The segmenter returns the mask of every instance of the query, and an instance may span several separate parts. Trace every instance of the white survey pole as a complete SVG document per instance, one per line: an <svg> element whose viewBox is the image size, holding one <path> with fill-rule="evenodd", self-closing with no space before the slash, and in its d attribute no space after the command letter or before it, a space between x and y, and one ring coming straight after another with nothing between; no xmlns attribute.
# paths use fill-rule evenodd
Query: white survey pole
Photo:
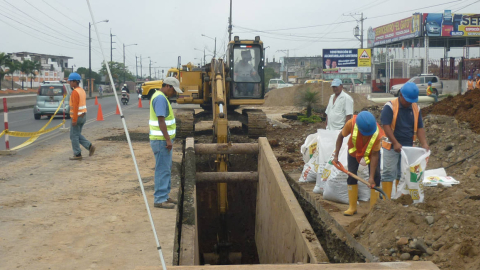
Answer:
<svg viewBox="0 0 480 270"><path fill-rule="evenodd" d="M119 100L116 91L109 65L105 56L101 40L97 27L95 19L91 8L90 1L86 0L92 20L100 47L104 62L109 76L112 89L119 109L120 115L125 132L127 140L137 175L143 197L149 218L159 254L163 270L167 270L158 237L156 231L155 227L151 213L141 177L135 155L132 145L128 130Z"/></svg>

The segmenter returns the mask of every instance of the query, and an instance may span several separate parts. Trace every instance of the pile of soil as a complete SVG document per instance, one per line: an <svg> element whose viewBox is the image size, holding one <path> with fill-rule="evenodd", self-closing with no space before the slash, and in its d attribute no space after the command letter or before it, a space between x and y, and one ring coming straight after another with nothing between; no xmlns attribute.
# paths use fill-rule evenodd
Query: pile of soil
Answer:
<svg viewBox="0 0 480 270"><path fill-rule="evenodd" d="M423 115L431 114L453 116L460 122L464 121L470 124L470 128L476 133L480 133L480 119L478 116L480 113L480 91L470 91L462 95L453 96L455 97L450 96L444 99L437 103L423 109L422 110Z"/></svg>
<svg viewBox="0 0 480 270"><path fill-rule="evenodd" d="M480 135L471 131L466 123L460 123L452 117L430 114L424 118L427 138L432 152L426 169L431 169L453 165L446 169L448 175L453 177L461 183L451 187L425 187L425 202L419 204L403 205L406 200L380 201L369 214L365 216L358 223L349 225L350 231L360 243L370 248L371 252L383 261L413 260L427 260L432 261L442 269L480 269L480 229L477 224L480 219L480 169L477 165L480 161L480 147L477 143L480 139Z"/></svg>
<svg viewBox="0 0 480 270"><path fill-rule="evenodd" d="M324 84L322 89L322 84L304 84L296 86L285 88L275 89L268 92L265 96L265 102L264 106L270 107L271 106L298 106L297 97L299 96L300 92L309 89L316 91L320 93L319 98L319 105L323 107L327 107L330 96L333 94L333 91L329 84ZM358 94L345 92L353 98L354 102L354 111L358 112L369 106L375 105L375 103L371 102L365 96Z"/></svg>

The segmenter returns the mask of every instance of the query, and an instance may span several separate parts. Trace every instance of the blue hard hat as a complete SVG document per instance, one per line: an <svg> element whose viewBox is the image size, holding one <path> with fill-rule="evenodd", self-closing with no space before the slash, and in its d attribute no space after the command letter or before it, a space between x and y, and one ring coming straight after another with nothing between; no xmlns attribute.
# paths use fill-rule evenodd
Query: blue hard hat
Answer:
<svg viewBox="0 0 480 270"><path fill-rule="evenodd" d="M472 79L472 76L468 76L468 79Z"/></svg>
<svg viewBox="0 0 480 270"><path fill-rule="evenodd" d="M370 112L366 111L362 111L357 115L356 122L358 128L363 136L370 136L374 134L377 130L377 123L375 118Z"/></svg>
<svg viewBox="0 0 480 270"><path fill-rule="evenodd" d="M477 74L477 77L480 77L480 74Z"/></svg>
<svg viewBox="0 0 480 270"><path fill-rule="evenodd" d="M432 85L432 82L430 81L429 80L428 85Z"/></svg>
<svg viewBox="0 0 480 270"><path fill-rule="evenodd" d="M408 82L404 84L400 90L402 94L402 95L407 102L414 103L418 102L418 98L419 92L418 86L414 83L412 82Z"/></svg>
<svg viewBox="0 0 480 270"><path fill-rule="evenodd" d="M81 76L77 73L71 73L68 78L69 81L81 81Z"/></svg>

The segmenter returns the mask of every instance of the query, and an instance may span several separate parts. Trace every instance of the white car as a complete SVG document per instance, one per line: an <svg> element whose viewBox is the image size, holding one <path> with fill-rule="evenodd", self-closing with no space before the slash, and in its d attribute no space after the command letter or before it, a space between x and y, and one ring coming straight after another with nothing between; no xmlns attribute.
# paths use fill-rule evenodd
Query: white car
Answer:
<svg viewBox="0 0 480 270"><path fill-rule="evenodd" d="M268 86L268 90L280 88L291 87L295 85L289 83L285 83L283 80L279 79L270 79Z"/></svg>
<svg viewBox="0 0 480 270"><path fill-rule="evenodd" d="M426 95L426 90L428 86L428 82L432 82L432 87L437 89L439 95L440 93L440 96L443 92L443 83L438 76L435 76L431 74L422 74L420 75L412 78L407 82L413 82L418 86L419 90L419 95L424 96ZM395 96L399 96L399 93L401 88L405 84L398 84L391 87L390 92L392 94Z"/></svg>

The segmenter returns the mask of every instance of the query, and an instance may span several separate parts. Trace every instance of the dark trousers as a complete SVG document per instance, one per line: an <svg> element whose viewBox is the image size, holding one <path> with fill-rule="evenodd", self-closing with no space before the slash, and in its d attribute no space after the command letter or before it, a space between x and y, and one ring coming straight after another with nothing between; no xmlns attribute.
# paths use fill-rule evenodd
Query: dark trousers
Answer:
<svg viewBox="0 0 480 270"><path fill-rule="evenodd" d="M356 158L348 154L348 160L347 158L348 164L348 171L357 175L359 164ZM381 178L380 171L380 162L381 158L379 152L379 161L375 173L374 177L374 181L377 187L381 186L380 185ZM358 181L354 178L350 176L348 176L347 180L347 184L350 185L356 185ZM368 164L369 172L370 174L370 164Z"/></svg>

